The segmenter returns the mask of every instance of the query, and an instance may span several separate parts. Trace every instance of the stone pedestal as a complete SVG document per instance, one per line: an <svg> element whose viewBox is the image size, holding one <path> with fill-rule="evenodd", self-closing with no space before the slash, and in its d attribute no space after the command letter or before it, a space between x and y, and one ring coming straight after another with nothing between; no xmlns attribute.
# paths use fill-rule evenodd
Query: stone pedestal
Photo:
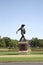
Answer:
<svg viewBox="0 0 43 65"><path fill-rule="evenodd" d="M25 42L19 42L19 54L27 54L28 52L28 42L24 41Z"/></svg>

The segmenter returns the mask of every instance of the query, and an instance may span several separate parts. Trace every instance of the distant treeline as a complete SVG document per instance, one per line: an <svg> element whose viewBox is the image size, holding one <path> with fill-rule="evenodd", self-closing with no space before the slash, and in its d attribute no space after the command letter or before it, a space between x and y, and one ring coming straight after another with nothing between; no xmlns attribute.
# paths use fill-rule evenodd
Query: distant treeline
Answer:
<svg viewBox="0 0 43 65"><path fill-rule="evenodd" d="M43 48L43 39L33 38L29 41L30 47L38 47L36 48L41 47Z"/></svg>
<svg viewBox="0 0 43 65"><path fill-rule="evenodd" d="M18 40L11 39L8 37L2 37L4 38L0 38L0 48L18 48ZM30 47L37 47L35 48L39 47L42 47L43 49L43 39L33 38L30 40L28 40L28 43Z"/></svg>
<svg viewBox="0 0 43 65"><path fill-rule="evenodd" d="M11 39L8 37L2 37L4 38L0 38L0 48L17 48L18 46L18 41L16 40Z"/></svg>

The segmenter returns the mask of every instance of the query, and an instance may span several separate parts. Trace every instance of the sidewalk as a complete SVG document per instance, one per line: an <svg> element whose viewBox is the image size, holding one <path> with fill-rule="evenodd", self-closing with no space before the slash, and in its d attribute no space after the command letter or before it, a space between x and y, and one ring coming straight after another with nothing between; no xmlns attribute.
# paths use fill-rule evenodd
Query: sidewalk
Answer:
<svg viewBox="0 0 43 65"><path fill-rule="evenodd" d="M43 55L0 55L0 57L43 57Z"/></svg>

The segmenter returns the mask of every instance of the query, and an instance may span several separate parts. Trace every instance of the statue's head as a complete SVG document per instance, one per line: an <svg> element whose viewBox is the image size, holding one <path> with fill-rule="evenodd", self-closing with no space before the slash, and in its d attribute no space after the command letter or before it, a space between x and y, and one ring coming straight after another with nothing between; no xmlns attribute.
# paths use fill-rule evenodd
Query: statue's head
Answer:
<svg viewBox="0 0 43 65"><path fill-rule="evenodd" d="M22 24L21 27L24 27L25 25L26 24Z"/></svg>

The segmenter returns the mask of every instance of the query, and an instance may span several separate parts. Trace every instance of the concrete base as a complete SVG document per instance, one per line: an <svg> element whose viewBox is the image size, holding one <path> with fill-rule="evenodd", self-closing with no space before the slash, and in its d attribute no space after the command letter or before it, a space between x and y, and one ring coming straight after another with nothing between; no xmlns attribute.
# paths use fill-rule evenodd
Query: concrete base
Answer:
<svg viewBox="0 0 43 65"><path fill-rule="evenodd" d="M28 53L28 42L24 42L26 41L23 42L19 42L19 54L23 54L23 55Z"/></svg>
<svg viewBox="0 0 43 65"><path fill-rule="evenodd" d="M28 50L26 51L19 51L19 54L22 55L27 55L28 54Z"/></svg>

